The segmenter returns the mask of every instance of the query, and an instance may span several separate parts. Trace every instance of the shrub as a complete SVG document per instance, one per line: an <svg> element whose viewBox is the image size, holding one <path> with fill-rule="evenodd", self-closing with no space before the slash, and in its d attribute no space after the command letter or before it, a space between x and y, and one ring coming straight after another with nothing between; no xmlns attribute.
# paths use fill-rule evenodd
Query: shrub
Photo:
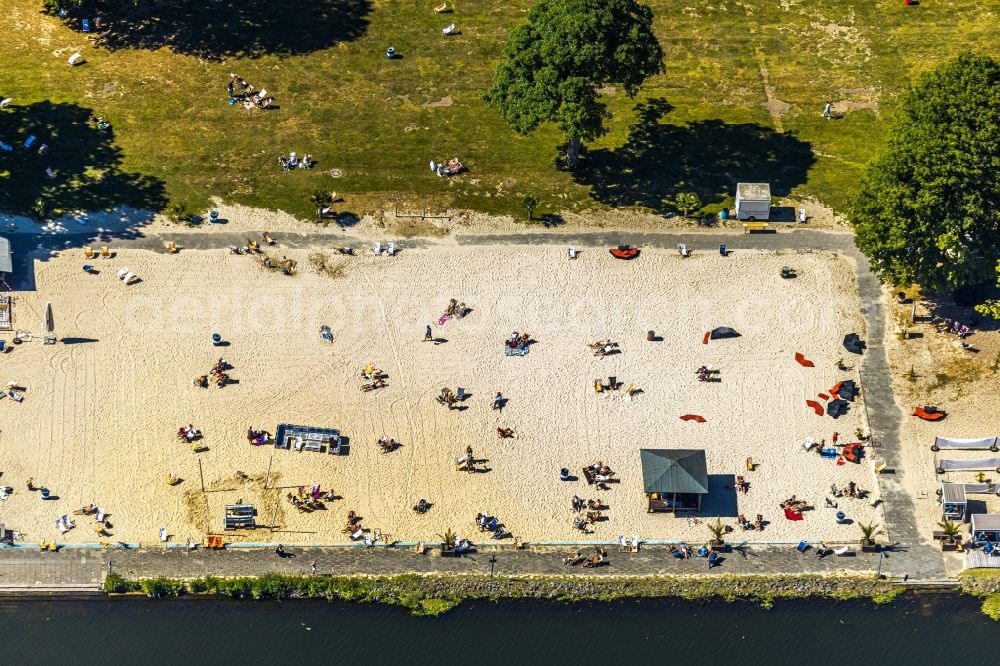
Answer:
<svg viewBox="0 0 1000 666"><path fill-rule="evenodd" d="M996 621L1000 621L1000 594L992 594L984 600L981 608L983 613L987 616Z"/></svg>
<svg viewBox="0 0 1000 666"><path fill-rule="evenodd" d="M138 582L125 579L117 574L111 573L105 579L103 585L103 591L108 594L121 594L138 591L141 588Z"/></svg>
<svg viewBox="0 0 1000 666"><path fill-rule="evenodd" d="M162 578L143 579L140 583L140 588L147 596L151 597L160 598L166 596L178 596L183 592L184 584L179 581Z"/></svg>

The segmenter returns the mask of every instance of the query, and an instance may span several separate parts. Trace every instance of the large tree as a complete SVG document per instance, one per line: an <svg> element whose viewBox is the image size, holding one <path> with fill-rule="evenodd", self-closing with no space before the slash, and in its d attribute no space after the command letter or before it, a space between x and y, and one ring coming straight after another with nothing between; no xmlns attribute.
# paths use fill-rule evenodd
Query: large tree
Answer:
<svg viewBox="0 0 1000 666"><path fill-rule="evenodd" d="M1000 63L987 56L964 54L926 74L902 96L898 111L890 127L887 144L869 165L851 211L858 247L871 261L886 282L898 285L917 283L931 291L981 283L991 275L1000 255L1000 84Z"/></svg>
<svg viewBox="0 0 1000 666"><path fill-rule="evenodd" d="M646 78L663 71L663 51L652 30L653 15L650 8L633 0L541 0L529 13L528 22L513 29L485 98L519 134L529 134L544 122L555 122L567 139L567 160L571 168L577 164L581 140L592 140L606 133L604 122L609 115L606 105L600 100L598 89L611 84L619 85L633 98Z"/></svg>

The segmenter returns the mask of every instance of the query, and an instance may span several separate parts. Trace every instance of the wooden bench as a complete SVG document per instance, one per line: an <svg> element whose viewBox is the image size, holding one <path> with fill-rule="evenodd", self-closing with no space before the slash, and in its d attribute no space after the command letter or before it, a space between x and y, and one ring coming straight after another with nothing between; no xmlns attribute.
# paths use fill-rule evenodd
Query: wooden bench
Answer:
<svg viewBox="0 0 1000 666"><path fill-rule="evenodd" d="M769 225L765 222L747 222L743 224L745 234L755 232L764 232L769 230Z"/></svg>

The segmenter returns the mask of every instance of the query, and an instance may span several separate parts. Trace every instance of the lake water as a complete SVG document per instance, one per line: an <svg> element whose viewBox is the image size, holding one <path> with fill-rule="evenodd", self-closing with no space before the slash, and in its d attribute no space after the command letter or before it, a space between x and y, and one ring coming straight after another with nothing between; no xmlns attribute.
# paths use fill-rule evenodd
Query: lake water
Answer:
<svg viewBox="0 0 1000 666"><path fill-rule="evenodd" d="M1000 638L1000 625L980 614L978 601L969 597L931 594L908 597L886 607L864 602L780 601L769 611L747 603L659 601L571 604L536 602L466 604L439 618L414 618L401 609L375 605L350 605L312 601L273 602L121 599L0 601L0 663L93 664L97 663L186 664L370 663L431 664L613 664L647 662L698 664L708 660L745 664L791 664L818 665L994 663L990 654Z"/></svg>

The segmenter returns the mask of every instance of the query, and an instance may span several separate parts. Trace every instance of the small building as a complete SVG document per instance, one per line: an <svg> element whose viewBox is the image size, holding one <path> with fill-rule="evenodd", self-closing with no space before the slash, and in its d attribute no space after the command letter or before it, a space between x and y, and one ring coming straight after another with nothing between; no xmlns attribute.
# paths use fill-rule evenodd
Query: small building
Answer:
<svg viewBox="0 0 1000 666"><path fill-rule="evenodd" d="M972 540L976 543L980 544L991 543L1000 543L1000 515L994 514L971 514L971 528Z"/></svg>
<svg viewBox="0 0 1000 666"><path fill-rule="evenodd" d="M688 449L641 449L640 454L643 476L644 491L647 495L649 512L668 512L697 511L701 509L702 497L708 493L708 481L706 460L704 450Z"/></svg>
<svg viewBox="0 0 1000 666"><path fill-rule="evenodd" d="M235 504L231 505L225 505L225 522L224 526L225 530L246 529L255 529L255 523L254 517L255 511L253 505L247 504Z"/></svg>
<svg viewBox="0 0 1000 666"><path fill-rule="evenodd" d="M279 424L276 430L274 446L279 449L288 449L297 451L326 452L333 455L339 455L343 453L344 439L339 430L335 429L291 424Z"/></svg>
<svg viewBox="0 0 1000 666"><path fill-rule="evenodd" d="M768 221L770 216L771 200L770 184L766 183L737 183L735 202L736 215L738 220L748 220L752 221L759 220Z"/></svg>
<svg viewBox="0 0 1000 666"><path fill-rule="evenodd" d="M967 506L967 496L965 484L961 483L941 482L941 495L943 510L943 515L945 520L964 520Z"/></svg>

